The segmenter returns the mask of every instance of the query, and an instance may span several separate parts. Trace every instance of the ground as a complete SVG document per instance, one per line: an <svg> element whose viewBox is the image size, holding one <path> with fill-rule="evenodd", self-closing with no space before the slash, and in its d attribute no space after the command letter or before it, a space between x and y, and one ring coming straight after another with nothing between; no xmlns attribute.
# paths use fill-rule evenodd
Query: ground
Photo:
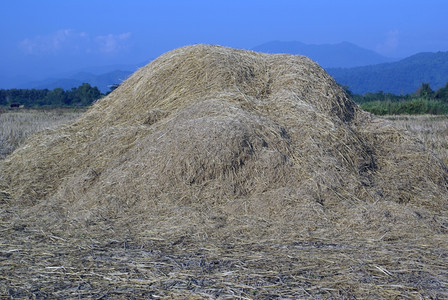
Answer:
<svg viewBox="0 0 448 300"><path fill-rule="evenodd" d="M4 297L19 298L90 298L113 299L122 297L149 298L236 298L246 299L299 298L425 298L442 299L448 296L447 277L448 279L446 236L432 237L425 240L404 241L381 238L377 240L364 241L358 237L342 241L336 238L332 240L248 240L218 241L211 239L199 241L186 237L181 237L177 240L154 240L138 241L129 236L125 239L97 233L74 235L62 238L56 232L47 232L19 223L11 224L3 219L1 228L0 267L1 271L0 292Z"/></svg>
<svg viewBox="0 0 448 300"><path fill-rule="evenodd" d="M364 298L411 298L448 299L448 224L443 223L439 234L425 237L405 238L383 236L369 237L349 235L343 232L334 236L316 233L310 235L305 239L272 239L252 238L220 240L213 237L178 236L170 240L136 237L123 228L115 228L113 224L99 224L94 231L62 228L49 231L42 227L21 218L22 212L5 195L0 202L0 298L93 298L97 299L142 298L150 299L167 298L271 299L280 298L355 299ZM396 124L416 135L447 164L448 117L409 117L390 117ZM2 143L0 153L7 153L4 149L19 146L23 140L2 137L1 141L16 140L15 145ZM13 117L16 112L5 111L0 118ZM68 121L74 117L69 113L65 112ZM8 134L19 131L11 129Z"/></svg>

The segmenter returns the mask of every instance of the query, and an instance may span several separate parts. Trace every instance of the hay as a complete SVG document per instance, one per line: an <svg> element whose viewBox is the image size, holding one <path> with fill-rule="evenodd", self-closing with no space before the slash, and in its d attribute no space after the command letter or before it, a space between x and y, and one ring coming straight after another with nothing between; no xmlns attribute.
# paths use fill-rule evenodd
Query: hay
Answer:
<svg viewBox="0 0 448 300"><path fill-rule="evenodd" d="M358 108L323 69L306 57L287 55L272 55L208 45L195 45L177 49L165 54L139 70L110 95L96 103L76 121L68 125L36 135L25 145L1 162L0 184L4 201L22 208L21 218L50 230L66 229L65 234L70 235L85 227L88 232L106 232L105 228L116 234L126 234L142 240L157 238L173 241L187 237L198 243L266 239L289 241L309 239L353 240L354 236L366 241L387 239L398 240L446 233L448 172L446 166L417 140L385 121L376 119Z"/></svg>
<svg viewBox="0 0 448 300"><path fill-rule="evenodd" d="M196 202L206 206L224 202L236 202L242 197L259 201L269 194L268 207L277 205L276 191L289 190L295 202L314 201L322 205L339 205L352 201L390 201L440 209L445 205L447 172L445 166L416 141L383 122L373 120L353 103L320 67L305 57L286 55L269 55L215 46L196 45L170 51L138 71L113 93L93 106L83 117L68 126L41 134L10 156L3 164L2 184L14 199L39 203L55 197L55 202L64 201L77 208L75 215L84 206L86 213L95 207L117 212L152 209L153 204L168 199L181 205Z"/></svg>

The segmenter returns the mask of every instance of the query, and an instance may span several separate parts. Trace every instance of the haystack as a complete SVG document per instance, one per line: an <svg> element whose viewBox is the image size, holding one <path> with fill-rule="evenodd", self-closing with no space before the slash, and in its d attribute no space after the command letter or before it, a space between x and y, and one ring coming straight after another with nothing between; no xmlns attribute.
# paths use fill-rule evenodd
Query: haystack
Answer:
<svg viewBox="0 0 448 300"><path fill-rule="evenodd" d="M231 236L243 234L280 236L293 233L299 235L318 231L322 233L367 230L389 230L393 227L420 226L438 231L434 215L447 215L447 167L418 141L387 123L361 111L326 72L310 59L301 56L265 54L210 45L193 45L170 51L136 72L115 91L92 106L81 118L67 125L37 134L1 163L0 185L11 201L28 209L29 215L39 216L50 224L94 224L111 219L139 234L166 236L182 232L200 236L221 235Z"/></svg>

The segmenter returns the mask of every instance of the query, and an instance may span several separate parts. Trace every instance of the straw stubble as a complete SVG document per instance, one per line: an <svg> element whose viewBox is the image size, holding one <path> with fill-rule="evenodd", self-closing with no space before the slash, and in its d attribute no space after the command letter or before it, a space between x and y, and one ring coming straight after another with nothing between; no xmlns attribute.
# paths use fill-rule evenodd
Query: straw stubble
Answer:
<svg viewBox="0 0 448 300"><path fill-rule="evenodd" d="M162 238L168 241L187 236L198 243L266 239L282 240L284 244L299 239L371 240L384 236L393 240L421 234L440 234L447 219L447 168L439 159L425 149L422 143L383 120L379 120L360 110L327 73L307 57L288 55L273 55L209 45L193 45L170 51L139 70L111 94L97 102L75 122L36 136L2 162L1 186L12 202L22 204L28 216L41 216L40 221L47 220L49 228L87 228L92 232L99 229L95 224L112 223L117 234L122 231L142 239ZM372 266L385 277L389 273L380 266Z"/></svg>

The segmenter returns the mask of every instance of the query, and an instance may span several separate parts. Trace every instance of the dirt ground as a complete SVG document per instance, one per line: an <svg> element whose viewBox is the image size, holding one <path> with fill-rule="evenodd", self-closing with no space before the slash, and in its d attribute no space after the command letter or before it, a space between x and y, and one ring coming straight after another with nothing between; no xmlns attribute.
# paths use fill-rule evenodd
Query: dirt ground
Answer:
<svg viewBox="0 0 448 300"><path fill-rule="evenodd" d="M1 205L0 248L0 294L2 299L30 298L37 299L47 298L138 299L179 299L183 298L196 299L304 299L381 299L444 299L448 298L448 250L447 234L415 240L389 239L385 236L374 239L367 239L357 236L350 238L342 235L331 238L310 238L306 240L219 240L212 238L199 240L190 236L181 236L173 240L135 238L126 234L126 230L109 227L103 232L80 231L71 233L54 231L50 232L31 226L20 219L20 214L4 201Z"/></svg>

